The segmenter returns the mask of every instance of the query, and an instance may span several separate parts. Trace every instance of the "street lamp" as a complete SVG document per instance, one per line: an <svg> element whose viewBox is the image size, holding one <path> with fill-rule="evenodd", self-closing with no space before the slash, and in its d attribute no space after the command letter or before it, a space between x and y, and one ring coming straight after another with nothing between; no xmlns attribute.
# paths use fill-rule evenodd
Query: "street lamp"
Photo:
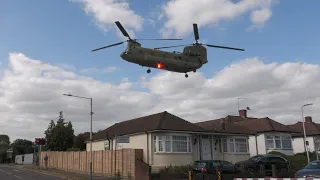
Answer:
<svg viewBox="0 0 320 180"><path fill-rule="evenodd" d="M92 107L92 98L77 96L69 94L64 94L62 95L76 97L76 98L89 99L90 101L90 118L91 116L90 125L90 180L92 180L92 158L93 160L92 155L92 114L93 116Z"/></svg>
<svg viewBox="0 0 320 180"><path fill-rule="evenodd" d="M303 109L304 107L312 105L312 103L308 103L304 105L301 107L302 118L303 126L304 140L304 147L306 154L307 152L307 156L308 164L310 162L309 155L309 153L306 147L307 146L306 143L306 135L305 126L305 122L303 113Z"/></svg>

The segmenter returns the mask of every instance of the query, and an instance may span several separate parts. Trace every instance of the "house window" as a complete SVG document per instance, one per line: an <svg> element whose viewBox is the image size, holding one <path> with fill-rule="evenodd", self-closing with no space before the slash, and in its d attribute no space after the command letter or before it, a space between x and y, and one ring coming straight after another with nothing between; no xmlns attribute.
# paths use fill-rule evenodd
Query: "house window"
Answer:
<svg viewBox="0 0 320 180"><path fill-rule="evenodd" d="M248 153L248 143L247 139L243 138L224 138L222 142L223 142L223 152L234 153Z"/></svg>
<svg viewBox="0 0 320 180"><path fill-rule="evenodd" d="M191 143L191 136L181 136L174 135L170 136L154 136L154 152L166 152L171 153L169 152L178 153L190 153L192 152Z"/></svg>
<svg viewBox="0 0 320 180"><path fill-rule="evenodd" d="M284 136L268 136L266 137L267 141L267 148L270 149L292 149L292 141L290 135L286 135Z"/></svg>

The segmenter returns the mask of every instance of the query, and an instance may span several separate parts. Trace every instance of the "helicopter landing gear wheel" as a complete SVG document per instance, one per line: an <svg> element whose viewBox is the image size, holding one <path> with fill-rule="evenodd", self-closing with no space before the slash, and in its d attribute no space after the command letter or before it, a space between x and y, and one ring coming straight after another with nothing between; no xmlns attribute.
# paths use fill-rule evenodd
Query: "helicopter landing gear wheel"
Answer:
<svg viewBox="0 0 320 180"><path fill-rule="evenodd" d="M194 74L197 70L195 69L193 70Z"/></svg>
<svg viewBox="0 0 320 180"><path fill-rule="evenodd" d="M148 68L147 73L150 73L152 71L149 69Z"/></svg>
<svg viewBox="0 0 320 180"><path fill-rule="evenodd" d="M188 74L185 74L185 77L188 78Z"/></svg>

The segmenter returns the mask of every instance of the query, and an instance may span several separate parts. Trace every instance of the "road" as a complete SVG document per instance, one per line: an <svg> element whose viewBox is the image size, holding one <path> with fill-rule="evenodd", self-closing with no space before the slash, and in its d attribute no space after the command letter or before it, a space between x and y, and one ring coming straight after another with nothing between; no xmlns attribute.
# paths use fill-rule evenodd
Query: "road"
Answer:
<svg viewBox="0 0 320 180"><path fill-rule="evenodd" d="M2 165L0 165L0 180L37 180L35 179L44 180L62 180L64 179L56 176L43 174L35 172L23 170L19 169L14 166Z"/></svg>

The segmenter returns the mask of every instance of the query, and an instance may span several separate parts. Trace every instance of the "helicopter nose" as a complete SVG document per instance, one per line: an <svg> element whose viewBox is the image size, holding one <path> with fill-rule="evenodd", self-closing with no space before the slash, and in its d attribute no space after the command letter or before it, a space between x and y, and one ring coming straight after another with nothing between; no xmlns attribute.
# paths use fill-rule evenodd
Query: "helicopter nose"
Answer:
<svg viewBox="0 0 320 180"><path fill-rule="evenodd" d="M120 56L123 60L125 57L125 52L122 52L120 55Z"/></svg>

